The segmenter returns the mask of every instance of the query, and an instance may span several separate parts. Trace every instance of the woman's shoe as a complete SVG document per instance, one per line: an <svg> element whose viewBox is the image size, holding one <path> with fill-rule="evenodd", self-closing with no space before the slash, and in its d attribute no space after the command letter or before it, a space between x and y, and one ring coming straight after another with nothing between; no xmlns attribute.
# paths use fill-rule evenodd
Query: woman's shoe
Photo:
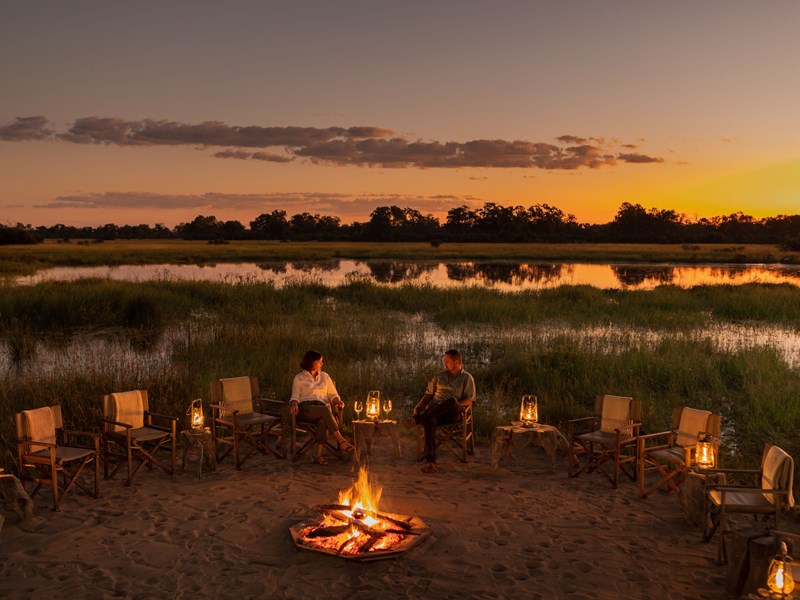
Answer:
<svg viewBox="0 0 800 600"><path fill-rule="evenodd" d="M354 451L355 447L347 441L346 440L344 441L339 443L339 450L342 452L346 453L350 453Z"/></svg>
<svg viewBox="0 0 800 600"><path fill-rule="evenodd" d="M322 456L314 456L313 458L313 462L320 465L327 465L328 461L325 457L321 455Z"/></svg>

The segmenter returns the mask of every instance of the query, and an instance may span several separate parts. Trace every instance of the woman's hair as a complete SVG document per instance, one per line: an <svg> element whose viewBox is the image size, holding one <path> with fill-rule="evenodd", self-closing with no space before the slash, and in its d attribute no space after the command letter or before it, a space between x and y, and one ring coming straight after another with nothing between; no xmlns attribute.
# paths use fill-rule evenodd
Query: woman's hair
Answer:
<svg viewBox="0 0 800 600"><path fill-rule="evenodd" d="M310 371L312 367L314 362L324 357L321 353L314 350L310 350L306 352L306 353L300 363L300 367L306 371Z"/></svg>

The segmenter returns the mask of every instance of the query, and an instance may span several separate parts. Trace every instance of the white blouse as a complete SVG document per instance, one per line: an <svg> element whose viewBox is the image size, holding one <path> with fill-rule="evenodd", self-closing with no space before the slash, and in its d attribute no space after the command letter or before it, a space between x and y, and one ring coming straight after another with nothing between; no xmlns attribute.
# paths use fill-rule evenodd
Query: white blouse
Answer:
<svg viewBox="0 0 800 600"><path fill-rule="evenodd" d="M321 371L315 378L309 371L303 370L294 377L292 387L291 400L300 403L307 401L318 400L327 404L340 397L331 378L326 372Z"/></svg>

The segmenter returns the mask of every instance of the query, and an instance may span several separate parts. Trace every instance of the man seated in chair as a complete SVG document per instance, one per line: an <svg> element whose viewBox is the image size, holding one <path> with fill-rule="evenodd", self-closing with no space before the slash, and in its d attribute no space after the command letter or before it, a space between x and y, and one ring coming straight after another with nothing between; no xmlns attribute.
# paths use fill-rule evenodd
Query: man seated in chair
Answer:
<svg viewBox="0 0 800 600"><path fill-rule="evenodd" d="M436 374L429 382L425 393L413 410L413 420L415 424L423 426L425 441L423 460L427 463L421 470L425 473L436 473L436 426L457 423L461 418L462 410L458 401L472 401L476 398L475 384L472 375L463 369L462 354L457 349L451 349L444 353L444 370Z"/></svg>

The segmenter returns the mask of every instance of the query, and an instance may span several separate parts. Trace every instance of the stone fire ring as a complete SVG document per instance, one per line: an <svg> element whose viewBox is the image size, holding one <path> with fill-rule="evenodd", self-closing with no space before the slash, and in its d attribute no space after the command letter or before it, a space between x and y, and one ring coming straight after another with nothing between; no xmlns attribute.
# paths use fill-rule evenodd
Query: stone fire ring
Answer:
<svg viewBox="0 0 800 600"><path fill-rule="evenodd" d="M289 529L293 541L298 549L313 551L357 562L369 562L394 558L404 554L420 544L424 540L430 536L431 530L421 519L407 515L391 513L383 513L392 518L408 522L412 527L409 532L412 535L405 535L403 539L391 549L369 551L359 555L341 554L332 549L322 548L304 541L299 532L308 527L318 525L319 518L298 523Z"/></svg>

